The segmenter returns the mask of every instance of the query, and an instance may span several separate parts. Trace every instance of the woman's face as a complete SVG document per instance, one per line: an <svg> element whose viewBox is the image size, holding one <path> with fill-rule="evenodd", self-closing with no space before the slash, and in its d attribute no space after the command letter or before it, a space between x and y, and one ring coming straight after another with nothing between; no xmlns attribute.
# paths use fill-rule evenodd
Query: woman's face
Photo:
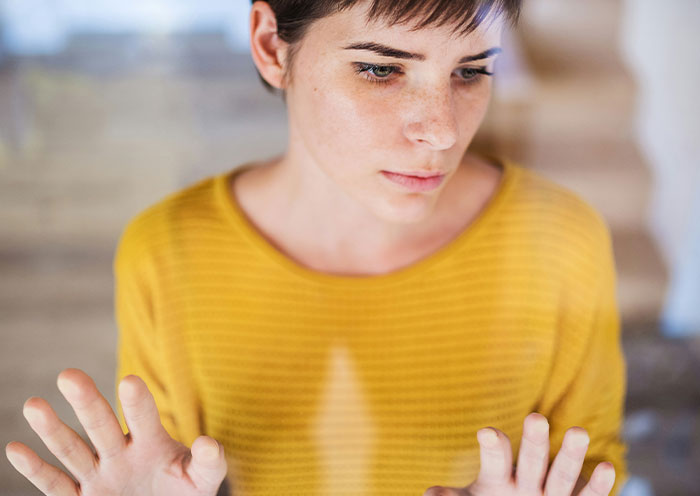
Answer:
<svg viewBox="0 0 700 496"><path fill-rule="evenodd" d="M482 71L492 72L501 39L502 21L483 23L477 30L462 38L451 35L449 26L438 28L430 27L411 32L406 25L365 24L365 4L359 4L351 9L322 19L311 25L300 45L294 60L292 81L285 90L290 123L290 148L292 155L304 162L304 167L318 167L342 190L384 220L402 223L415 222L426 217L456 171L465 152L484 117L491 94L492 78ZM418 191L390 180L382 171L410 174L446 174L441 183L434 189ZM357 46L369 43L415 54L412 58L382 54ZM485 54L476 60L459 60Z"/></svg>

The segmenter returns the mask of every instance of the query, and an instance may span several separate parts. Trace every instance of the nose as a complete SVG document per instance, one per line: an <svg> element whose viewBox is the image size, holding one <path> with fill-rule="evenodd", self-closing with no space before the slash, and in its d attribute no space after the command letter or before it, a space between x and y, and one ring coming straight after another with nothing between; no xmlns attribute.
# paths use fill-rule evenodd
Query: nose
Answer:
<svg viewBox="0 0 700 496"><path fill-rule="evenodd" d="M406 123L404 129L404 135L410 140L418 143L425 144L436 150L448 149L454 145L458 138L458 125L451 93L449 89L433 89L429 91L416 92L408 98L407 107L411 117Z"/></svg>

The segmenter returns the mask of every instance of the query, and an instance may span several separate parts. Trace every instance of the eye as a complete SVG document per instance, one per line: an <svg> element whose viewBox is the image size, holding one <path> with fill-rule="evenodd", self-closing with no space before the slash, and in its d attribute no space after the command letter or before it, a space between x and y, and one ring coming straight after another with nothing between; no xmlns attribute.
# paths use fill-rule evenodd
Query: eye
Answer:
<svg viewBox="0 0 700 496"><path fill-rule="evenodd" d="M377 65L362 63L355 63L356 73L363 74L364 78L373 83L382 84L386 84L390 82L389 76L395 72L399 73L401 72L399 68L395 66L383 65Z"/></svg>
<svg viewBox="0 0 700 496"><path fill-rule="evenodd" d="M356 73L361 74L363 78L373 83L380 84L388 84L394 79L389 77L395 73L402 74L400 67L389 65L380 65L364 63L355 63ZM467 85L476 84L485 76L491 76L495 73L487 71L485 66L481 67L467 67L456 70L461 73L460 78L462 84Z"/></svg>
<svg viewBox="0 0 700 496"><path fill-rule="evenodd" d="M477 82L485 76L493 76L494 73L486 70L486 67L479 67L477 68L469 67L458 69L462 74L462 78L465 84L471 84Z"/></svg>

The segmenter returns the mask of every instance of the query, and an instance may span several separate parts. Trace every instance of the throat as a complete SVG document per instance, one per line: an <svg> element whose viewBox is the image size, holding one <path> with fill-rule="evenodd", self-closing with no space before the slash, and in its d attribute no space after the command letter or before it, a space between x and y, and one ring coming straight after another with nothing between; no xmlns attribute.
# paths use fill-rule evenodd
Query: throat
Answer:
<svg viewBox="0 0 700 496"><path fill-rule="evenodd" d="M368 276L390 273L415 264L439 251L461 235L474 221L494 194L500 180L501 169L485 161L462 164L440 197L430 221L423 224L420 229L406 229L402 238L381 243L378 228L373 235L370 228L362 229L351 223L343 227L320 212L305 212L285 206L285 194L272 177L270 165L256 166L240 173L230 186L236 201L258 234L284 256L307 269L339 276Z"/></svg>

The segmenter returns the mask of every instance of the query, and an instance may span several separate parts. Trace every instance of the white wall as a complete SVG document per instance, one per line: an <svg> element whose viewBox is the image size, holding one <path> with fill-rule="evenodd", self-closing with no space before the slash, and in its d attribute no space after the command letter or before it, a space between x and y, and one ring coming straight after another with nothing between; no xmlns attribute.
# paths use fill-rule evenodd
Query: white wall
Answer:
<svg viewBox="0 0 700 496"><path fill-rule="evenodd" d="M662 323L665 334L677 336L700 332L700 48L700 0L624 0L624 21L621 38L622 53L636 79L638 91L637 135L640 147L651 166L655 184L648 214L650 230L658 242L671 273L671 281Z"/></svg>

